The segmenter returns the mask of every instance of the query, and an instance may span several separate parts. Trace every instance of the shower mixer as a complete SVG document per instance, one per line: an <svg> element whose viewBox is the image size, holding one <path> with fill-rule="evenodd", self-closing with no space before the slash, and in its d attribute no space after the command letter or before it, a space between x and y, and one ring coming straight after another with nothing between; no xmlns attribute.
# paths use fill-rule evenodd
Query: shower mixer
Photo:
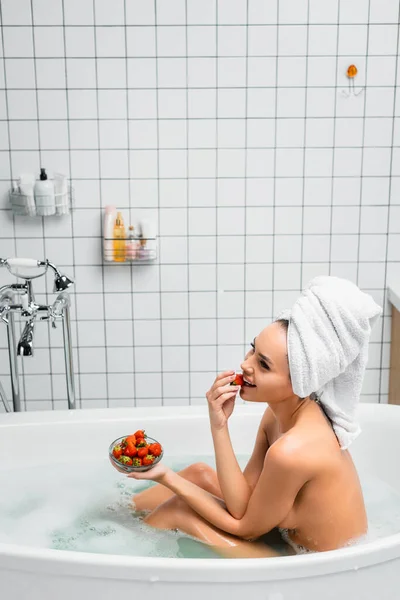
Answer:
<svg viewBox="0 0 400 600"><path fill-rule="evenodd" d="M13 403L13 410L18 413L21 409L17 356L28 357L34 355L34 336L36 321L50 320L54 328L57 320L62 320L68 403L70 409L76 408L74 380L70 308L70 296L66 290L74 283L72 279L61 273L55 265L48 260L40 260L20 258L12 258L4 259L0 258L0 267L6 267L13 276L24 280L24 283L15 283L0 287L0 319L7 324L8 345ZM54 274L54 281L53 292L59 294L52 305L37 304L34 296L32 280L45 275L50 267ZM18 313L25 322L25 324L20 340L16 344L14 315ZM11 410L6 399L4 388L0 385L0 396L7 412ZM39 274L32 274L32 269L40 269ZM15 303L15 297L19 297L19 303Z"/></svg>

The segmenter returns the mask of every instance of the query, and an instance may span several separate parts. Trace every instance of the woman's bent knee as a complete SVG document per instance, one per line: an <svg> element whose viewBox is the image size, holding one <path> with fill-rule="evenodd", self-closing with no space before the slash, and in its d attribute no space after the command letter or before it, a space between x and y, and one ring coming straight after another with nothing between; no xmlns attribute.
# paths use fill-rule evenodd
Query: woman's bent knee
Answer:
<svg viewBox="0 0 400 600"><path fill-rule="evenodd" d="M186 502L181 497L174 495L159 506L144 518L144 522L154 527L164 529L174 529L180 525L178 525L182 518L189 508Z"/></svg>
<svg viewBox="0 0 400 600"><path fill-rule="evenodd" d="M183 470L179 471L179 475L188 480L217 497L222 499L222 492L219 483L217 473L211 466L204 462L198 462L190 465Z"/></svg>
<svg viewBox="0 0 400 600"><path fill-rule="evenodd" d="M201 486L203 482L209 483L212 481L217 479L216 473L214 469L206 463L198 462L194 463L187 468L191 480Z"/></svg>
<svg viewBox="0 0 400 600"><path fill-rule="evenodd" d="M211 466L204 462L197 462L188 466L185 470L189 471L189 472L198 474L199 473L210 472L210 471L214 472L214 471Z"/></svg>

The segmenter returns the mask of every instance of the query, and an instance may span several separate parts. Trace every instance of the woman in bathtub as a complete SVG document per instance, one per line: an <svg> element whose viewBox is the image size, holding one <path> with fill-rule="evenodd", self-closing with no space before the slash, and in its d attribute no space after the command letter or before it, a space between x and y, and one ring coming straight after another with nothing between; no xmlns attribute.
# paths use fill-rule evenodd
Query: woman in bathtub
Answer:
<svg viewBox="0 0 400 600"><path fill-rule="evenodd" d="M362 492L356 471L349 453L341 450L332 428L318 404L309 398L296 398L292 389L288 366L286 336L287 322L279 321L267 326L256 339L241 366L245 381L252 385L242 385L239 392L242 399L251 402L269 402L261 421L252 455L242 474L233 450L228 429L228 420L233 411L238 388L230 385L234 378L233 371L219 374L207 395L211 428L215 449L217 472L205 463L196 463L177 473L161 463L147 472L130 475L136 479L147 479L161 483L134 496L135 510L151 510L145 521L154 527L165 529L178 529L214 546L241 546L245 554L250 550L249 545L240 541L257 538L279 526L294 544L312 550L328 550L337 548L365 533L367 524Z"/></svg>
<svg viewBox="0 0 400 600"><path fill-rule="evenodd" d="M362 491L357 473L348 450L343 450L321 404L310 397L300 397L293 392L288 360L288 320L278 320L266 327L255 339L241 366L245 385L233 387L234 371L219 374L206 395L216 460L216 471L205 463L192 464L177 474L161 463L147 472L128 475L133 478L152 480L160 484L134 495L135 509L151 511L145 518L146 523L156 528L180 530L219 549L227 556L271 556L275 554L261 537L277 528L292 551L299 553L337 549L366 534L367 520ZM261 420L250 460L242 473L235 456L229 434L228 423L234 409L237 391L244 401L269 404Z"/></svg>

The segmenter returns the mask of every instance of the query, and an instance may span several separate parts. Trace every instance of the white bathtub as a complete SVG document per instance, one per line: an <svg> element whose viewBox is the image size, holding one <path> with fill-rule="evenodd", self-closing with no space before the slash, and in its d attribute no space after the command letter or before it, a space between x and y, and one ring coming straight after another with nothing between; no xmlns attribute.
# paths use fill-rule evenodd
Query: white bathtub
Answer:
<svg viewBox="0 0 400 600"><path fill-rule="evenodd" d="M218 559L146 558L73 552L0 544L0 598L18 600L112 600L118 598L133 598L187 600L219 599L240 600L244 597L265 600L351 600L394 600L400 598L400 533L358 547L312 555L261 559ZM139 425L145 427L157 438L163 441L166 454L177 455L176 440L190 444L192 454L204 455L213 453L206 407L151 407L134 409L92 410L11 414L0 416L0 466L20 465L20 454L14 451L21 438L30 450L25 456L25 467L49 464L43 453L45 447L57 441L58 461L77 457L83 452L97 456L106 452L111 440ZM353 454L357 465L364 467L400 491L400 407L384 405L361 405L360 411L363 433L354 445ZM260 417L265 405L242 405L237 407L230 421L231 434L236 453L250 453Z"/></svg>

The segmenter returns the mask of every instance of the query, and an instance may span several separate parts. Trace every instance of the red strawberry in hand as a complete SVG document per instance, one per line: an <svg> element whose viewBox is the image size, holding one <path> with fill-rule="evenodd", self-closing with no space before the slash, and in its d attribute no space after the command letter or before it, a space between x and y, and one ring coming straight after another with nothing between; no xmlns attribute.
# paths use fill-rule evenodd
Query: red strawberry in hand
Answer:
<svg viewBox="0 0 400 600"><path fill-rule="evenodd" d="M238 386L236 385L242 386L244 382L243 377L243 375L239 373L238 372L235 376L235 378L231 383L230 385Z"/></svg>

